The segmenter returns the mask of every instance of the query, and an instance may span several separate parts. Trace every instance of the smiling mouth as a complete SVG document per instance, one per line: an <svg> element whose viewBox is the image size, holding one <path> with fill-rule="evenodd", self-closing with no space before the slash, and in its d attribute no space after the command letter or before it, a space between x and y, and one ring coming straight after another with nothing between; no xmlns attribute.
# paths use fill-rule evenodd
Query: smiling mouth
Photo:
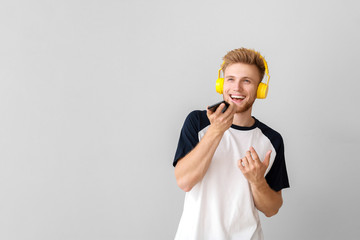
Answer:
<svg viewBox="0 0 360 240"><path fill-rule="evenodd" d="M230 99L231 98L233 102L240 102L245 99L245 96L237 95L230 95Z"/></svg>

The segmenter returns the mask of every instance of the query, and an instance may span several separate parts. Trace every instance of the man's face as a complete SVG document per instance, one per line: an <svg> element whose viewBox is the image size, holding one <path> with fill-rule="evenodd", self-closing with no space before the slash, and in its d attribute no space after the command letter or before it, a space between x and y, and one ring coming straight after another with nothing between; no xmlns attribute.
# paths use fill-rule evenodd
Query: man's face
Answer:
<svg viewBox="0 0 360 240"><path fill-rule="evenodd" d="M225 101L234 103L236 107L236 113L242 113L250 110L256 98L257 91L258 85L260 82L260 76L258 70L256 66L242 63L235 63L227 67L225 71L224 78L223 97Z"/></svg>

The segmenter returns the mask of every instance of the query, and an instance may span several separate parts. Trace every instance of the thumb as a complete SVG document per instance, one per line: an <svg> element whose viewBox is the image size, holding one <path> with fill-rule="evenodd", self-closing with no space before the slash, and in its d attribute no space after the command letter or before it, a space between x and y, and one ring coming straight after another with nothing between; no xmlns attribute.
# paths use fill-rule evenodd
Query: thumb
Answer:
<svg viewBox="0 0 360 240"><path fill-rule="evenodd" d="M210 120L210 116L214 113L208 108L207 109L207 116Z"/></svg>
<svg viewBox="0 0 360 240"><path fill-rule="evenodd" d="M266 154L265 158L263 162L263 163L266 167L267 168L269 166L270 158L272 152L270 149Z"/></svg>

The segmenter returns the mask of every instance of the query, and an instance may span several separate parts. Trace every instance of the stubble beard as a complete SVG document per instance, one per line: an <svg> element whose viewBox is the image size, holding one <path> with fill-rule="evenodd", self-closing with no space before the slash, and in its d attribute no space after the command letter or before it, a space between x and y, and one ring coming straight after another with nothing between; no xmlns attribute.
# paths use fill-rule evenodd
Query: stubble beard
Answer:
<svg viewBox="0 0 360 240"><path fill-rule="evenodd" d="M237 107L236 112L237 113L244 113L250 110L252 107L255 101L255 99L245 102L243 106L235 106Z"/></svg>

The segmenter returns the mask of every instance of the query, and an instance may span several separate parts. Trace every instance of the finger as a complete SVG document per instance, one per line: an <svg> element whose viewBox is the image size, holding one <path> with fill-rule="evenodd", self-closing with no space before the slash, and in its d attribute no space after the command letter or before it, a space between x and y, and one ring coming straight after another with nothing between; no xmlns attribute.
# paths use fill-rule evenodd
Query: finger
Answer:
<svg viewBox="0 0 360 240"><path fill-rule="evenodd" d="M213 112L207 108L207 116L209 119L211 115L215 113Z"/></svg>
<svg viewBox="0 0 360 240"><path fill-rule="evenodd" d="M221 112L222 108L222 104L220 104L216 109L215 111L210 110L207 106L207 114L208 118L211 116L215 117L219 116L219 115Z"/></svg>
<svg viewBox="0 0 360 240"><path fill-rule="evenodd" d="M246 156L250 162L251 159L253 161L254 160L252 155L250 151L248 151L246 152Z"/></svg>
<svg viewBox="0 0 360 240"><path fill-rule="evenodd" d="M266 167L266 169L269 165L271 155L272 151L270 149L266 154L265 158L263 162L263 163Z"/></svg>
<svg viewBox="0 0 360 240"><path fill-rule="evenodd" d="M242 165L243 163L244 168L249 168L249 162L247 158L248 157L245 157L241 159Z"/></svg>
<svg viewBox="0 0 360 240"><path fill-rule="evenodd" d="M246 157L249 166L253 166L254 165L254 161L249 150L248 152L247 150L246 154L245 159Z"/></svg>
<svg viewBox="0 0 360 240"><path fill-rule="evenodd" d="M231 110L232 109L228 109L224 112L223 116L225 121L226 120L229 124L230 122L232 125L233 121L234 115Z"/></svg>
<svg viewBox="0 0 360 240"><path fill-rule="evenodd" d="M250 149L251 154L253 158L255 161L259 161L260 162L259 156L258 155L254 148L251 146Z"/></svg>
<svg viewBox="0 0 360 240"><path fill-rule="evenodd" d="M210 106L207 107L207 115L209 119L210 119L209 117L212 116L216 118L221 112L221 105L223 104L221 104L214 110L216 111L212 110L211 111L208 107Z"/></svg>
<svg viewBox="0 0 360 240"><path fill-rule="evenodd" d="M238 162L238 166L242 172L243 171L245 170L245 169L242 162L242 160L241 158Z"/></svg>
<svg viewBox="0 0 360 240"><path fill-rule="evenodd" d="M233 103L230 103L227 109L224 113L226 117L232 115L234 115L235 111L234 110L235 108Z"/></svg>
<svg viewBox="0 0 360 240"><path fill-rule="evenodd" d="M225 105L224 103L221 103L218 108L217 108L215 112L218 114L222 113L223 109L224 109Z"/></svg>

